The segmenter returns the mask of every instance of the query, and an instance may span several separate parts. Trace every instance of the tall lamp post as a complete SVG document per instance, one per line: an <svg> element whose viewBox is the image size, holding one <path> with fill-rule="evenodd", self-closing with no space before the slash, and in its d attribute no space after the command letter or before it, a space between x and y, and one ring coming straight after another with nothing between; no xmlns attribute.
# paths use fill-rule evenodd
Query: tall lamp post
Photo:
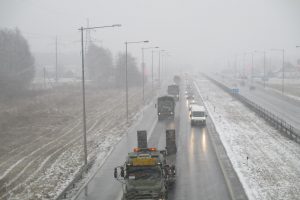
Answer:
<svg viewBox="0 0 300 200"><path fill-rule="evenodd" d="M127 49L128 44L144 43L148 43L150 41L146 40L145 41L141 41L127 42L127 41L125 42L126 54L126 63L125 67L126 65L125 72L126 76L125 80L126 84L125 82L126 88L126 121L128 124L128 114L129 116L128 109L128 70Z"/></svg>
<svg viewBox="0 0 300 200"><path fill-rule="evenodd" d="M278 51L282 52L282 94L284 94L285 90L284 86L285 72L285 68L284 64L285 60L284 58L285 50L283 49L271 49L271 51Z"/></svg>
<svg viewBox="0 0 300 200"><path fill-rule="evenodd" d="M80 30L81 32L81 47L82 65L82 89L83 115L83 130L84 148L84 164L87 165L87 145L86 120L86 115L85 98L85 79L84 62L84 52L83 35L83 31L86 30L96 29L114 27L119 27L122 25L120 24L116 24L108 26L88 27L82 27L77 30Z"/></svg>
<svg viewBox="0 0 300 200"><path fill-rule="evenodd" d="M145 47L147 48L142 48L142 74L143 78L142 76L143 90L143 105L145 102L144 94L145 78L145 70L144 55L144 50L151 49L160 48L158 47ZM153 50L152 52L152 88L153 86Z"/></svg>

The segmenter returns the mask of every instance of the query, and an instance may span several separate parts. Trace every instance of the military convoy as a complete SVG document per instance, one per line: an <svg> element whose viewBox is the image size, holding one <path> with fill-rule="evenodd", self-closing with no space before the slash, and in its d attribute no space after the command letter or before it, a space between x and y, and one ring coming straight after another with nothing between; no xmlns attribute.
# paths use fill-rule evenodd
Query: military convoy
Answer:
<svg viewBox="0 0 300 200"><path fill-rule="evenodd" d="M142 200L168 200L168 192L175 181L176 171L175 169L176 155L175 156L177 150L176 145L175 130L166 130L166 150L158 150L155 148L149 148L147 145L147 138L146 131L138 131L138 147L134 148L133 152L128 153L128 155L124 164L114 169L114 177L123 184L123 195L122 200L135 200L139 199Z"/></svg>
<svg viewBox="0 0 300 200"><path fill-rule="evenodd" d="M138 143L138 147L134 148L132 152L128 153L124 164L115 168L114 171L114 177L122 183L123 193L122 200L147 200L167 200L169 191L176 179L176 172L175 168L176 158L176 153L177 149L176 144L175 130L166 130L166 148L163 150L158 150L155 148L149 148L147 144L147 135L146 131L138 131L137 135ZM175 112L175 100L179 98L179 85L172 85L168 87L168 92L171 96L162 96L157 99L157 114L159 120L168 119L174 120ZM176 81L180 81L177 76Z"/></svg>

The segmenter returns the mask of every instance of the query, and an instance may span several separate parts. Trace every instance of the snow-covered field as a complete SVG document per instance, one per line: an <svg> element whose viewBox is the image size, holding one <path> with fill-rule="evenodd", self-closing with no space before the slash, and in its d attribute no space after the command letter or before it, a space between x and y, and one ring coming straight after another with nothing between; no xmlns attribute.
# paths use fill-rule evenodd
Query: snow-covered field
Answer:
<svg viewBox="0 0 300 200"><path fill-rule="evenodd" d="M250 200L272 200L277 199L294 200L300 200L300 145L290 140L283 136L275 129L241 103L235 100L229 95L206 79L201 77L196 82L205 104L215 124L217 130L224 145L228 155L242 183Z"/></svg>
<svg viewBox="0 0 300 200"><path fill-rule="evenodd" d="M73 178L83 164L82 123L82 105L80 87L68 86L44 92L31 98L20 99L13 102L4 103L0 103L0 173L0 199L54 199L65 187ZM100 90L87 88L86 98L87 110L87 114L88 150L89 160L95 159L100 160L105 158L114 146L126 132L128 127L137 119L133 118L142 107L142 96L141 88L134 88L129 91L129 105L130 121L128 126L126 125L125 104L125 96L123 90ZM150 89L146 89L147 100L150 98Z"/></svg>

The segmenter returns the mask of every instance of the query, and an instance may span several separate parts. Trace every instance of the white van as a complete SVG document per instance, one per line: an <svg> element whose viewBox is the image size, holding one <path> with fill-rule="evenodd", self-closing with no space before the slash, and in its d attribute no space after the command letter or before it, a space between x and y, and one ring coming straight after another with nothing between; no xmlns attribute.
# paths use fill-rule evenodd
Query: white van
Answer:
<svg viewBox="0 0 300 200"><path fill-rule="evenodd" d="M191 107L190 116L191 120L191 124L192 126L195 125L206 125L206 120L207 116L206 111L204 106L196 105L192 105Z"/></svg>

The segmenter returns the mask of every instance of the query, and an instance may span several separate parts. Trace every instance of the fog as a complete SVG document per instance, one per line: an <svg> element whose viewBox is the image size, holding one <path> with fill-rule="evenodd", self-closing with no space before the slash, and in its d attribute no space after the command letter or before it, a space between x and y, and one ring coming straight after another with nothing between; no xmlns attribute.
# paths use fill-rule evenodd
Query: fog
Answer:
<svg viewBox="0 0 300 200"><path fill-rule="evenodd" d="M54 52L54 38L58 37L60 53L73 52L80 54L80 34L77 29L81 26L86 26L89 19L89 26L99 26L115 24L122 24L121 28L108 28L91 32L92 39L105 47L111 49L114 55L124 50L124 41L131 41L148 40L152 42L144 46L159 46L169 52L172 56L168 58L168 65L189 66L200 68L209 68L227 65L228 60L233 59L235 55L243 54L245 52L275 48L285 48L287 52L287 58L295 62L295 56L300 53L295 46L300 44L300 29L298 21L300 14L300 2L296 0L213 0L190 0L186 1L172 0L159 1L155 0L141 0L81 1L63 0L41 1L27 0L23 1L15 0L0 0L0 28L11 28L18 27L29 42L32 51L36 53L41 52ZM129 50L138 60L141 56L141 45L131 45ZM146 57L146 62L150 62L150 53Z"/></svg>
<svg viewBox="0 0 300 200"><path fill-rule="evenodd" d="M0 199L72 199L76 200L146 198L181 200L216 199L244 199L254 200L277 199L300 199L300 74L300 14L300 0L105 0L0 0ZM140 130L147 135L149 149L135 149L131 157L126 157L136 145L136 133ZM81 52L81 28L105 26L105 28L84 31L84 52ZM170 153L168 140L172 140L173 149L179 149L176 155ZM128 51L125 55L125 44L128 44ZM202 112L196 117L193 112ZM152 54L155 62L152 68ZM125 159L133 163L124 163Z"/></svg>

